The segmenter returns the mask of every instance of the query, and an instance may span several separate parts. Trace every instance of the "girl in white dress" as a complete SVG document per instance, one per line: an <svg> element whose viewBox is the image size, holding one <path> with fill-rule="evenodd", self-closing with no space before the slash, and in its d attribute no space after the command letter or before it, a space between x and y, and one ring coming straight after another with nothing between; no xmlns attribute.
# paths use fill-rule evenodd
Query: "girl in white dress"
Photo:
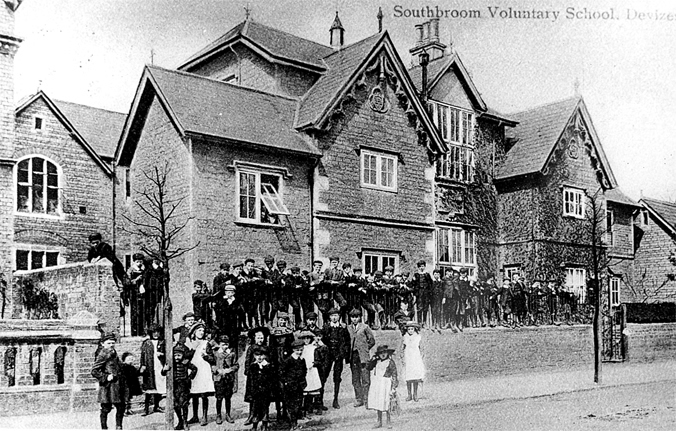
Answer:
<svg viewBox="0 0 676 431"><path fill-rule="evenodd" d="M418 400L418 385L425 379L425 370L420 347L421 340L420 329L420 325L415 322L406 322L406 328L407 332L404 334L402 346L404 365L404 374L407 385L407 389L408 393L406 401L410 401L413 399L416 403Z"/></svg>
<svg viewBox="0 0 676 431"><path fill-rule="evenodd" d="M192 382L190 390L193 404L193 417L187 422L190 424L199 422L203 426L207 424L208 408L208 397L214 395L215 390L212 376L211 365L215 364L215 359L209 343L205 338L205 324L201 321L194 324L189 331L189 340L186 341L186 346L194 351L191 361L196 367L198 371ZM201 420L198 419L198 408L199 398L202 398L203 414Z"/></svg>
<svg viewBox="0 0 676 431"><path fill-rule="evenodd" d="M302 331L299 336L299 339L303 340L305 344L301 358L305 361L307 370L306 377L306 386L303 391L304 397L304 410L307 414L311 414L317 405L317 398L320 394L322 386L318 368L321 364L321 358L318 354L318 346L315 341L315 334L310 331ZM317 410L321 415L321 408Z"/></svg>
<svg viewBox="0 0 676 431"><path fill-rule="evenodd" d="M395 363L390 357L395 350L389 349L387 345L379 345L376 351L375 357L370 360L367 365L367 369L371 371L367 407L369 409L376 410L378 417L375 428L382 428L382 413L386 411L386 417L388 429L391 425L390 404L392 397L396 392L398 381L397 371Z"/></svg>

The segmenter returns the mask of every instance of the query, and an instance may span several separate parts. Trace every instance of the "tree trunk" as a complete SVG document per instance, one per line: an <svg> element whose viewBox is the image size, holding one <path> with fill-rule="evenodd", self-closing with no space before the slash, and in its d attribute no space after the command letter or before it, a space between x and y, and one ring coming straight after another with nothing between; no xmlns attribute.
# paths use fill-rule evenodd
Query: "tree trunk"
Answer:
<svg viewBox="0 0 676 431"><path fill-rule="evenodd" d="M594 293L596 297L596 302L594 310L593 325L594 349L594 382L600 385L602 382L602 329L601 306L601 290L598 282Z"/></svg>
<svg viewBox="0 0 676 431"><path fill-rule="evenodd" d="M164 314L165 350L165 359L169 365L169 369L166 378L166 391L165 418L165 429L170 430L174 430L174 393L173 388L174 384L173 353L173 334L172 311L172 305L169 293L169 284L168 269L165 265L165 271L163 279L165 298Z"/></svg>

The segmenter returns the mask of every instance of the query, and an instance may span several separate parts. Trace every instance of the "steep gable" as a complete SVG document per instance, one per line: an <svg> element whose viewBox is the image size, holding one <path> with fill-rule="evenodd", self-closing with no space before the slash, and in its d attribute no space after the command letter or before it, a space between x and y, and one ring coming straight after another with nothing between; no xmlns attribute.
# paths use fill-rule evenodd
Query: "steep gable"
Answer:
<svg viewBox="0 0 676 431"><path fill-rule="evenodd" d="M574 97L534 108L512 115L520 124L507 135L515 143L508 151L503 162L498 168L496 180L503 180L536 173L544 173L548 165L556 155L556 150L563 151L564 147L591 158L598 177L605 179L603 185L605 189L615 188L617 184L582 97Z"/></svg>
<svg viewBox="0 0 676 431"><path fill-rule="evenodd" d="M299 129L325 129L333 116L342 113L342 104L355 99L354 90L362 87L367 73L379 73L383 80L387 80L396 87L391 103L399 103L404 106L407 114L413 119L420 136L433 156L447 151L446 144L442 141L422 104L386 30L338 51L323 59L329 68L303 98L300 103L296 123Z"/></svg>
<svg viewBox="0 0 676 431"><path fill-rule="evenodd" d="M672 234L676 234L676 203L672 203L649 198L642 198L640 202L653 216L659 220L669 229L670 229Z"/></svg>
<svg viewBox="0 0 676 431"><path fill-rule="evenodd" d="M91 107L65 102L56 102L51 100L42 90L28 99L15 109L15 116L19 115L36 101L41 100L50 109L53 114L83 148L88 155L96 162L107 175L112 176L112 168L102 160L102 156L109 156L112 143L116 141L120 133L124 115ZM97 124L100 115L102 124ZM112 126L116 129L106 129ZM107 113L102 116L101 111Z"/></svg>

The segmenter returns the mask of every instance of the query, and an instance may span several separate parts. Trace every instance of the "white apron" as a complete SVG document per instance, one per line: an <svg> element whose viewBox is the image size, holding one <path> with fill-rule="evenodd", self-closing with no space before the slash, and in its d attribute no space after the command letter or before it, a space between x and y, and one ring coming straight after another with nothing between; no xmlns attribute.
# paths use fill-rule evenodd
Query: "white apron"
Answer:
<svg viewBox="0 0 676 431"><path fill-rule="evenodd" d="M206 351L207 341L205 340L196 340L192 341L186 341L186 346L196 351L191 361L198 369L197 373L191 384L191 394L198 394L213 393L215 392L211 369L211 365L203 359L202 354Z"/></svg>
<svg viewBox="0 0 676 431"><path fill-rule="evenodd" d="M371 372L371 378L369 390L367 408L379 411L388 411L390 404L390 395L392 384L391 378L383 376L388 366L391 359L390 360L378 361L375 367Z"/></svg>
<svg viewBox="0 0 676 431"><path fill-rule="evenodd" d="M424 380L425 376L425 370L420 349L421 336L418 332L411 335L405 333L403 341L405 345L404 352L404 375L406 381L420 380Z"/></svg>
<svg viewBox="0 0 676 431"><path fill-rule="evenodd" d="M313 365L315 357L315 351L317 346L313 344L309 344L304 346L303 352L301 357L304 359L307 368L306 381L306 388L304 389L304 393L309 393L318 392L321 388L321 381L319 375L318 368Z"/></svg>
<svg viewBox="0 0 676 431"><path fill-rule="evenodd" d="M166 394L166 377L161 373L163 366L160 361L158 356L159 352L157 350L158 340L150 340L153 346L154 357L153 357L155 389L153 390L146 391L146 393L151 394Z"/></svg>

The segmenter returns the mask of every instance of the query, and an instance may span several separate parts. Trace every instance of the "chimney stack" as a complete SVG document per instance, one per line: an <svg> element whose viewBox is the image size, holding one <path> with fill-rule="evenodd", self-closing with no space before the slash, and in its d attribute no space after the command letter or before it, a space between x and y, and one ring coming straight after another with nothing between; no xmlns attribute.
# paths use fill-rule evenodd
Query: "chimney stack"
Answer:
<svg viewBox="0 0 676 431"><path fill-rule="evenodd" d="M427 91L428 71L428 67L430 56L424 49L419 55L419 63L422 69L422 75L421 94L420 96L423 103L425 105L427 101Z"/></svg>
<svg viewBox="0 0 676 431"><path fill-rule="evenodd" d="M335 50L339 50L343 47L344 43L344 29L338 15L338 11L336 11L336 15L333 23L330 28L330 46Z"/></svg>
<svg viewBox="0 0 676 431"><path fill-rule="evenodd" d="M443 44L439 41L439 18L434 18L421 24L415 25L417 38L416 44L409 51L413 57L420 56L424 50L428 56L429 60L434 60L443 57L447 46Z"/></svg>

